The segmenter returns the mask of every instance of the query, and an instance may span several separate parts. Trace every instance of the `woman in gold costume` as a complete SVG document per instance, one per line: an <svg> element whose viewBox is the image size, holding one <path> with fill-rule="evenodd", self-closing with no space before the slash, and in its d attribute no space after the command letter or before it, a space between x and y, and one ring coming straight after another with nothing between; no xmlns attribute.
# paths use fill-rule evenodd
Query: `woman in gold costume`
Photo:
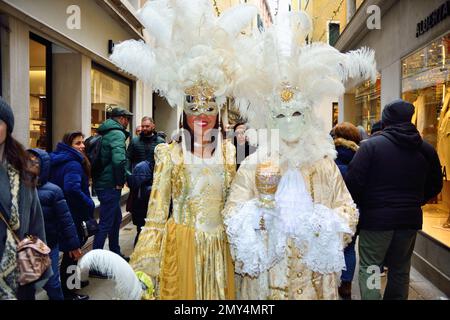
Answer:
<svg viewBox="0 0 450 320"><path fill-rule="evenodd" d="M221 214L235 170L235 152L233 144L223 142L220 111L233 87L235 70L239 69L234 54L238 39L243 36L241 32L256 14L256 7L244 5L233 8L216 17L210 0L157 0L148 2L138 15L154 38L153 47L131 39L115 46L112 60L123 69L150 83L178 112L181 124L178 138L170 144L159 144L155 150L155 169L146 222L129 262L135 272L143 272L151 277L156 288L156 297L160 299L231 299L235 298L234 279L234 270Z"/></svg>

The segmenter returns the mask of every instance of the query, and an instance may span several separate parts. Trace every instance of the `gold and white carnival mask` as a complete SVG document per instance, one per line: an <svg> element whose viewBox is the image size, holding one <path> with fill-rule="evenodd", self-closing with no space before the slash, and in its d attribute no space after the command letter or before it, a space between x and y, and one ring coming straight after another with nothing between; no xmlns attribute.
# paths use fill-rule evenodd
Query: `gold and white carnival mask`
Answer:
<svg viewBox="0 0 450 320"><path fill-rule="evenodd" d="M183 109L188 116L198 116L202 114L209 116L216 116L219 112L219 107L216 101L215 92L214 88L210 87L207 82L200 81L192 86L188 87L185 91L185 95L186 93Z"/></svg>

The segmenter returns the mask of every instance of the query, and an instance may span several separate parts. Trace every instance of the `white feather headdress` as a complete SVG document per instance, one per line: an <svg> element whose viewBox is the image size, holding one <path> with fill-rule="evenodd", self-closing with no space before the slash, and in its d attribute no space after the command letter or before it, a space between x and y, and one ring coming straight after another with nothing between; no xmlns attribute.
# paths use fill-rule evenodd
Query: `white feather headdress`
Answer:
<svg viewBox="0 0 450 320"><path fill-rule="evenodd" d="M138 13L138 17L154 39L153 43L147 44L142 41L128 40L116 45L110 59L122 69L145 81L166 98L172 107L182 107L184 102L186 89L199 84L207 84L213 91L219 106L224 103L234 84L236 72L239 68L235 59L237 38L241 35L241 31L246 27L257 13L256 7L248 5L240 5L225 12L218 18L214 14L211 0L156 0L148 2Z"/></svg>
<svg viewBox="0 0 450 320"><path fill-rule="evenodd" d="M254 34L252 40L246 42L239 54L240 64L244 66L233 94L241 114L246 117L251 125L256 128L267 128L271 111L276 108L302 105L305 108L312 108L321 102L325 98L337 98L345 92L345 82L350 79L355 82L370 79L374 80L376 76L376 65L373 49L363 48L343 54L333 47L323 43L306 44L305 40L312 30L312 22L305 12L291 12L278 19L277 23L268 30L262 34Z"/></svg>

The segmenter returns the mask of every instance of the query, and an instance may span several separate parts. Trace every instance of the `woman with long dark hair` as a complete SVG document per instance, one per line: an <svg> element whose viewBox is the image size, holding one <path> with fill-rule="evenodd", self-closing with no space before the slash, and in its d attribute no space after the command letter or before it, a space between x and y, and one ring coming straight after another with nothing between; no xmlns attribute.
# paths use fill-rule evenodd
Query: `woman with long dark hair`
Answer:
<svg viewBox="0 0 450 320"><path fill-rule="evenodd" d="M231 142L224 142L222 126L220 124L219 108L213 100L201 105L190 103L192 97L188 97L184 109L180 136L171 144L159 144L155 150L155 166L153 187L150 198L146 224L140 236L130 262L135 271L143 271L158 281L159 292L157 294L159 299L229 299L234 297L234 270L221 214L226 198L227 191L235 173L235 152ZM171 199L173 204L172 216L168 217ZM162 237L164 229L166 236Z"/></svg>
<svg viewBox="0 0 450 320"><path fill-rule="evenodd" d="M89 187L90 171L90 164L88 159L84 152L85 148L84 143L84 136L82 132L77 131L66 133L63 137L62 142L58 143L55 152L51 153L51 164L52 168L50 177L50 181L58 186L62 189L76 227L81 245L88 241L83 232L82 223L93 218L95 205L90 195ZM72 300L87 300L88 296L75 294L74 291L67 287L67 279L71 274L67 272L67 268L72 265L77 265L76 258L69 252L64 252L63 260L61 264L61 282L65 299Z"/></svg>
<svg viewBox="0 0 450 320"><path fill-rule="evenodd" d="M52 272L50 267L39 281L21 287L18 282L19 272L17 261L17 245L14 236L5 223L6 221L19 239L23 239L27 233L36 236L45 242L45 233L43 216L36 189L37 175L32 169L29 155L21 144L12 137L14 126L14 116L10 106L1 96L0 99L0 186L0 212L5 221L0 218L0 300L17 299L35 300L35 288L43 287Z"/></svg>

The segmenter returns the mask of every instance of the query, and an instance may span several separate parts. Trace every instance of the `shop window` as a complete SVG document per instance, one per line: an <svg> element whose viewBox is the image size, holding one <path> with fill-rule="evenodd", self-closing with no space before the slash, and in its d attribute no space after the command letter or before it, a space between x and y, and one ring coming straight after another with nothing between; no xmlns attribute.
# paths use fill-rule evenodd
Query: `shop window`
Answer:
<svg viewBox="0 0 450 320"><path fill-rule="evenodd" d="M441 162L444 175L444 186L442 192L423 207L424 214L423 231L447 246L450 246L450 182L448 177L450 166L450 78L449 74L450 64L449 56L450 52L450 33L436 40L402 60L402 98L414 104L415 112L412 120L423 138L436 148Z"/></svg>
<svg viewBox="0 0 450 320"><path fill-rule="evenodd" d="M332 126L333 128L338 124L339 108L338 102L333 102L332 105Z"/></svg>
<svg viewBox="0 0 450 320"><path fill-rule="evenodd" d="M30 96L30 133L29 144L30 148L38 148L48 150L52 149L51 128L51 105L50 101L51 93L51 74L50 70L51 64L51 44L45 40L31 34L29 42L29 61L30 67L29 72Z"/></svg>
<svg viewBox="0 0 450 320"><path fill-rule="evenodd" d="M356 88L355 93L355 121L356 119L355 125L359 125L363 127L366 131L370 133L373 125L375 123L381 119L381 77L382 76L378 75L375 82L370 81L366 81Z"/></svg>
<svg viewBox="0 0 450 320"><path fill-rule="evenodd" d="M100 126L102 122L106 120L108 116L108 110L117 106L124 108L131 111L132 99L131 101L132 85L132 81L118 75L94 63L91 70L91 132L92 136L96 133L96 129Z"/></svg>

